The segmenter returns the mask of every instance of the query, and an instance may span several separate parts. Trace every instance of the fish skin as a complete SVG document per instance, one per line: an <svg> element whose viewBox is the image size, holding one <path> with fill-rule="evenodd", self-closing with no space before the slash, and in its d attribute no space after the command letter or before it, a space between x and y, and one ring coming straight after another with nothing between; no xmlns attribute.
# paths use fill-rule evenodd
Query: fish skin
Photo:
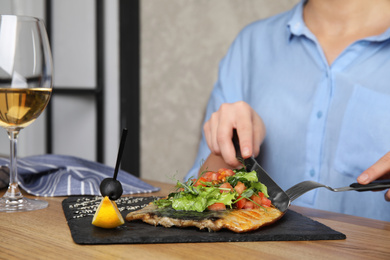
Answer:
<svg viewBox="0 0 390 260"><path fill-rule="evenodd" d="M173 209L160 209L153 203L150 204L139 210L128 213L126 217L127 221L139 220L152 225L161 225L165 227L170 227L174 226L179 227L189 227L194 226L200 229L208 229L208 231L218 231L225 228L237 233L242 233L255 230L263 226L272 224L283 216L283 213L274 207L254 209L235 209L223 211L207 211L203 212L185 211L177 211Z"/></svg>

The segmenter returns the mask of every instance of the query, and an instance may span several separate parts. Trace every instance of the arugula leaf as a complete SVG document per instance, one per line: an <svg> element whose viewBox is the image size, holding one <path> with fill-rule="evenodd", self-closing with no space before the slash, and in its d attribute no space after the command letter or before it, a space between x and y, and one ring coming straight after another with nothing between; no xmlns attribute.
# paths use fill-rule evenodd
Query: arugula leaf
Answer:
<svg viewBox="0 0 390 260"><path fill-rule="evenodd" d="M237 178L242 177L246 179L251 182L258 182L257 174L256 171L252 171L250 172L238 172L233 176L239 177Z"/></svg>
<svg viewBox="0 0 390 260"><path fill-rule="evenodd" d="M255 194L254 190L250 188L249 188L245 190L244 190L241 195L242 197L249 198L254 194Z"/></svg>
<svg viewBox="0 0 390 260"><path fill-rule="evenodd" d="M267 188L263 183L257 182L253 182L255 183L251 183L251 188L252 188L263 193L267 198L269 197L268 193Z"/></svg>
<svg viewBox="0 0 390 260"><path fill-rule="evenodd" d="M231 176L228 177L227 180L233 187L236 186L237 182L239 181L245 184L246 187L250 187L250 185L248 185L252 182L258 182L257 173L254 171L250 172L237 172L235 175Z"/></svg>
<svg viewBox="0 0 390 260"><path fill-rule="evenodd" d="M186 191L193 194L198 194L198 193L194 186L192 185L194 184L192 180L188 180L188 181L184 183L177 181L176 188L177 186L177 189L183 188Z"/></svg>

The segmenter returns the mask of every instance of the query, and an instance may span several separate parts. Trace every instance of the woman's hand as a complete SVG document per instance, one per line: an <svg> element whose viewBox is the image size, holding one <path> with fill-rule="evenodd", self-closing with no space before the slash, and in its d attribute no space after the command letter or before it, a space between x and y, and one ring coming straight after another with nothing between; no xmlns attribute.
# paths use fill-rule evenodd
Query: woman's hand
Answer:
<svg viewBox="0 0 390 260"><path fill-rule="evenodd" d="M260 146L265 137L266 131L264 123L258 114L246 103L242 101L234 103L225 103L221 105L218 111L214 112L204 126L204 131L207 143L212 153L213 154L222 157L225 163L232 167L237 167L241 164L236 158L236 154L232 140L233 133L233 129L236 129L238 134L241 152L244 159L248 158L253 155L256 156L259 154Z"/></svg>
<svg viewBox="0 0 390 260"><path fill-rule="evenodd" d="M390 179L390 152L386 154L370 167L363 172L361 174L357 179L357 181L361 184L367 184L375 180L380 179ZM385 197L386 201L390 201L390 190L388 190L385 195Z"/></svg>

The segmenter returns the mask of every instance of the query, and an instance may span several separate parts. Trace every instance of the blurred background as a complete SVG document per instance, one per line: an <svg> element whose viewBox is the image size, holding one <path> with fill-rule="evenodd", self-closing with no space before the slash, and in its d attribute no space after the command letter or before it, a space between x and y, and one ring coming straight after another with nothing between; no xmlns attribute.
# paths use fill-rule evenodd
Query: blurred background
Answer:
<svg viewBox="0 0 390 260"><path fill-rule="evenodd" d="M182 179L192 165L197 151L206 104L217 77L219 62L240 30L250 22L288 10L300 0L66 0L0 0L0 14L28 15L42 18L45 22L51 43L54 65L53 95L49 106L41 117L29 127L20 132L18 153L20 157L49 153L70 155L104 163L114 168L122 128L128 128L129 132L121 168L141 178L173 183L174 179ZM3 129L0 133L0 156L9 156L9 141Z"/></svg>

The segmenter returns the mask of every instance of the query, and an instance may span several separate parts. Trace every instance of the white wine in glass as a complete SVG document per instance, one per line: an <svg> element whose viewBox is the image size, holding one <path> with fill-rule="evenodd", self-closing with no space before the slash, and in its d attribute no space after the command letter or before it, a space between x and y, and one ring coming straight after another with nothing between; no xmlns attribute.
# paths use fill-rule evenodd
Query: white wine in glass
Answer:
<svg viewBox="0 0 390 260"><path fill-rule="evenodd" d="M26 127L36 120L46 107L50 99L52 90L52 58L48 39L45 27L42 21L37 18L24 16L4 15L0 15L0 126L6 130L10 140L10 161L9 165L10 177L8 189L4 195L0 200L0 212L13 212L28 211L46 208L49 204L43 200L24 198L18 187L17 162L17 138L20 130Z"/></svg>

